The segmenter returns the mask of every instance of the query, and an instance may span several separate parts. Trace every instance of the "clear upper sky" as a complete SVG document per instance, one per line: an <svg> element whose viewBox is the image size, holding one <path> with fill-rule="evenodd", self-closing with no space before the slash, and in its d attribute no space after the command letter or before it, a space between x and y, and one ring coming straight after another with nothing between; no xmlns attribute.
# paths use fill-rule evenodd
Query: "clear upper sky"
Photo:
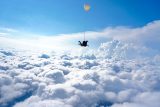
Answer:
<svg viewBox="0 0 160 107"><path fill-rule="evenodd" d="M91 31L103 29L107 27L114 26L126 26L135 27L142 26L152 21L160 19L160 0L0 0L0 27L12 28L24 31L29 32L46 35L63 34L68 33L83 32L81 31L91 30ZM91 6L91 10L88 12L84 12L83 5L88 2Z"/></svg>

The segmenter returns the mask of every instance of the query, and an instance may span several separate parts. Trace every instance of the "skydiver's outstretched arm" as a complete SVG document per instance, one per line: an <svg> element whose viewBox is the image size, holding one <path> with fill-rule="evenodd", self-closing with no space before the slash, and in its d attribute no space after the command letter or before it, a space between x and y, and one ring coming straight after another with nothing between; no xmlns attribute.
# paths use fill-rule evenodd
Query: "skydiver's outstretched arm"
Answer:
<svg viewBox="0 0 160 107"><path fill-rule="evenodd" d="M80 45L82 46L82 43L79 41L78 40L79 44Z"/></svg>
<svg viewBox="0 0 160 107"><path fill-rule="evenodd" d="M87 44L88 42L87 40L86 42L86 46L90 46Z"/></svg>

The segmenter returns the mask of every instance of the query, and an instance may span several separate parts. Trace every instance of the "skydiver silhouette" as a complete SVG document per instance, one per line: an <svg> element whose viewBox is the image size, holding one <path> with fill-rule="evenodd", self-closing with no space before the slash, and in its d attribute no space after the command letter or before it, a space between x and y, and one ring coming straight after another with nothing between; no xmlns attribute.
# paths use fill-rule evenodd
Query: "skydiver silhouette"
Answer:
<svg viewBox="0 0 160 107"><path fill-rule="evenodd" d="M83 41L82 44L80 40L79 42L79 45L83 47L89 46L87 44L88 41Z"/></svg>

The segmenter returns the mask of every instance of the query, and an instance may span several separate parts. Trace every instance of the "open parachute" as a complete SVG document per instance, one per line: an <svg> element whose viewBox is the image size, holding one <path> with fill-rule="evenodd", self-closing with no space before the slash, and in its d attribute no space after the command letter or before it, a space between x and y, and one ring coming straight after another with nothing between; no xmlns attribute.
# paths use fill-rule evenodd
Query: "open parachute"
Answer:
<svg viewBox="0 0 160 107"><path fill-rule="evenodd" d="M89 4L84 4L84 10L88 12L90 9L91 8Z"/></svg>

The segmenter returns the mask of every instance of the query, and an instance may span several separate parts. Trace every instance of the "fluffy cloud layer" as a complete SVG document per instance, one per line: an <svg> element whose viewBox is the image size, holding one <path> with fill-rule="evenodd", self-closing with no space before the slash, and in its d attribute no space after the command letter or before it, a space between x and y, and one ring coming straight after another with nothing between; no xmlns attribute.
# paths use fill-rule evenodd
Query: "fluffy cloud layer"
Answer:
<svg viewBox="0 0 160 107"><path fill-rule="evenodd" d="M5 107L13 106L16 107L53 107L57 106L72 107L97 107L101 106L122 107L149 107L151 106L156 107L160 106L159 100L160 96L160 88L159 84L160 80L159 78L160 72L159 73L160 67L160 56L156 56L148 58L134 59L127 59L123 56L124 57L118 57L119 53L117 51L113 51L113 53L101 54L107 52L105 48L102 49L103 46L101 46L97 53L87 54L75 55L64 53L58 55L54 52L48 53L38 53L25 51L9 50L0 50L0 95L1 97L0 102L0 106ZM113 45L107 45L109 49L114 45L115 45L115 41L113 41L108 43Z"/></svg>
<svg viewBox="0 0 160 107"><path fill-rule="evenodd" d="M152 45L147 45L151 37L152 36L158 39L152 39L154 42L159 41L158 33L159 21L156 21L140 28L126 28L122 27L112 28L107 28L106 30L98 32L88 32L87 34L89 39L94 40L101 40L105 38L107 42L101 44L96 50L90 49L90 47L74 51L74 54L70 53L71 51L58 52L52 51L48 52L46 51L22 50L14 47L19 44L26 49L27 43L34 43L28 46L35 46L34 40L27 39L25 44L23 40L19 42L15 39L7 37L1 37L0 42L1 46L0 51L0 106L3 107L56 107L109 107L159 107L160 105L159 101L160 97L160 88L159 84L160 80L160 57L159 48L154 46L151 50ZM63 40L69 41L73 39L78 40L82 34L72 34L71 36L65 35L56 38ZM43 40L50 43L55 38L51 37L41 37L37 39L43 42L37 41L37 44L44 43ZM8 46L10 42L13 46ZM47 43L44 47L49 45ZM42 45L35 45L38 47Z"/></svg>

